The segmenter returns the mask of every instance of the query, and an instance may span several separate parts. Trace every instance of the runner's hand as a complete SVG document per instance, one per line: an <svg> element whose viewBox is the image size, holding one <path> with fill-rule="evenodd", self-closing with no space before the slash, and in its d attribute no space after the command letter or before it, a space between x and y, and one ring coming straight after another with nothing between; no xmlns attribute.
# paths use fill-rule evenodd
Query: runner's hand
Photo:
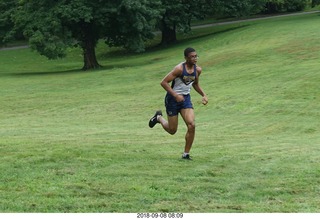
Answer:
<svg viewBox="0 0 320 219"><path fill-rule="evenodd" d="M203 96L202 99L202 104L205 105L208 103L208 99L207 96Z"/></svg>
<svg viewBox="0 0 320 219"><path fill-rule="evenodd" d="M184 100L184 96L179 94L175 96L176 101L179 102L183 102Z"/></svg>

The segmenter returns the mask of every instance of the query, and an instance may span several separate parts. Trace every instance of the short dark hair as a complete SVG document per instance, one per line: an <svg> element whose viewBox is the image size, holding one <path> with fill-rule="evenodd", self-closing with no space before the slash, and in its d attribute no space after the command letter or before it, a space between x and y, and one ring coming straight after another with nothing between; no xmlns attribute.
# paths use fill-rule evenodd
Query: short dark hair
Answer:
<svg viewBox="0 0 320 219"><path fill-rule="evenodd" d="M186 57L190 54L188 53L195 52L195 49L194 49L190 47L189 47L184 50L184 56Z"/></svg>

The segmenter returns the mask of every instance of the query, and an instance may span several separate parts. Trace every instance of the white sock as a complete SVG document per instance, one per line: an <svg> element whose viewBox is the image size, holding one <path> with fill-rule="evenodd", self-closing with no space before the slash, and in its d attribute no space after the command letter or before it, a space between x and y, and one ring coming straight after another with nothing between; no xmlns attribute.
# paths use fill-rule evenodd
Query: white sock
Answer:
<svg viewBox="0 0 320 219"><path fill-rule="evenodd" d="M190 154L185 152L183 153L183 157L187 156L188 155Z"/></svg>

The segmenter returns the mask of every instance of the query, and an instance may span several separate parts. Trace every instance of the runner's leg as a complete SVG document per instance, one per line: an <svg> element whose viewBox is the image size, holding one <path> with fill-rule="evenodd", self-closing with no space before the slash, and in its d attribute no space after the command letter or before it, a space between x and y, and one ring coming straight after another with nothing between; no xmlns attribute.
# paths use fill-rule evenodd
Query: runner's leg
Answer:
<svg viewBox="0 0 320 219"><path fill-rule="evenodd" d="M195 117L193 108L188 108L186 109L182 109L181 111L181 115L184 120L186 125L187 125L187 132L185 138L185 153L189 153L191 149L194 140L195 134Z"/></svg>
<svg viewBox="0 0 320 219"><path fill-rule="evenodd" d="M158 120L161 124L165 131L166 130L169 134L174 135L176 133L178 125L178 115L174 116L168 116L168 121L167 121L162 117L164 116L160 116L159 115Z"/></svg>

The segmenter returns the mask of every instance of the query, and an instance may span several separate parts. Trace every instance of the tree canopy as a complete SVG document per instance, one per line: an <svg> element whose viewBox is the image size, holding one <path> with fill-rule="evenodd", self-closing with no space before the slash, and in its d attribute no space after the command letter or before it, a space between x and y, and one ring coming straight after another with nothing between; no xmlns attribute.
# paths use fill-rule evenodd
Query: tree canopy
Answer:
<svg viewBox="0 0 320 219"><path fill-rule="evenodd" d="M78 46L83 49L84 65L83 69L90 69L100 67L95 56L95 48L99 39L104 39L107 44L111 46L122 46L127 49L140 52L144 50L144 41L153 37L154 24L153 23L159 16L160 12L158 8L160 2L156 0L155 1L139 0L110 0L106 1L100 0L55 0L57 1L47 0L38 1L30 0L20 0L14 18L15 29L23 29L24 36L28 39L32 48L50 59L65 57L67 48L73 46Z"/></svg>
<svg viewBox="0 0 320 219"><path fill-rule="evenodd" d="M11 31L14 26L14 23L12 19L12 15L17 7L17 3L16 1L8 0L1 0L0 5L0 45L3 44L8 41L12 38L15 38L15 35L10 35L14 32Z"/></svg>
<svg viewBox="0 0 320 219"><path fill-rule="evenodd" d="M96 58L95 49L99 40L103 39L107 45L121 47L134 52L143 52L145 48L145 41L153 38L156 30L160 30L162 34L161 44L166 45L177 41L176 32L187 32L191 30L191 24L193 20L203 19L208 16L218 16L239 17L259 13L267 13L303 10L308 3L314 6L320 4L320 0L151 0L76 0L43 0L39 1L33 0L0 0L0 42L6 42L10 39L22 35L28 40L31 48L50 59L54 59L64 57L68 47L79 47L83 50L84 70L101 67Z"/></svg>

